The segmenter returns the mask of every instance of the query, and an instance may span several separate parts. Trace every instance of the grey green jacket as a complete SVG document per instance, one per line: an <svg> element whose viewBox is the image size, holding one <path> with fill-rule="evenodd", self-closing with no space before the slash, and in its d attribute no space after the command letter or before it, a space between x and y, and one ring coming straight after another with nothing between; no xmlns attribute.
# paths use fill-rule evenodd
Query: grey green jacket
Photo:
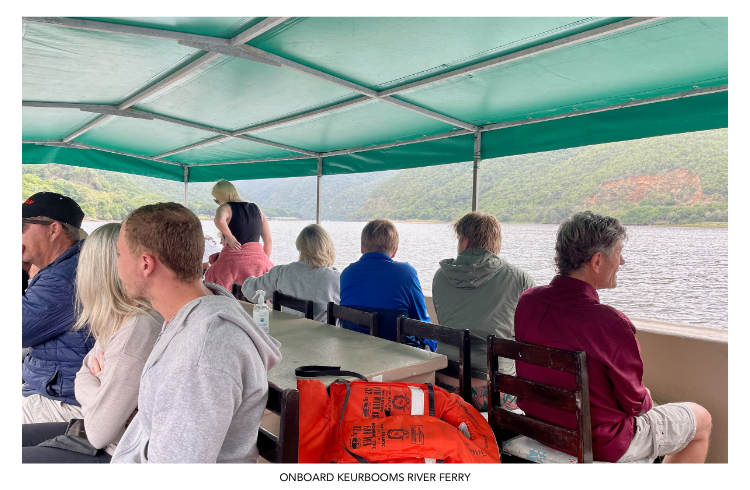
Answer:
<svg viewBox="0 0 750 490"><path fill-rule="evenodd" d="M340 273L335 267L328 267L312 269L303 260L287 264L275 266L268 272L259 277L249 277L243 282L242 289L243 295L251 301L258 289L266 292L265 299L270 300L275 291L301 299L313 301L314 320L326 323L328 302L340 303ZM295 311L284 308L283 311L294 314L299 314Z"/></svg>
<svg viewBox="0 0 750 490"><path fill-rule="evenodd" d="M471 368L486 372L486 337L491 334L507 339L515 339L514 328L514 319L515 311L521 292L536 285L530 275L489 251L480 249L468 249L458 254L457 259L447 259L440 261L440 268L435 274L432 287L433 301L439 324L460 329L468 328L471 332ZM499 371L509 374L515 375L515 366L513 361L500 358ZM441 344L439 351L454 360L459 360L456 347Z"/></svg>
<svg viewBox="0 0 750 490"><path fill-rule="evenodd" d="M124 433L112 459L111 463L256 463L258 459L257 434L268 396L267 371L280 362L279 342L264 333L231 295L224 289L213 284L205 284L216 294L195 299L184 306L164 327L143 369L138 400L138 413Z"/></svg>

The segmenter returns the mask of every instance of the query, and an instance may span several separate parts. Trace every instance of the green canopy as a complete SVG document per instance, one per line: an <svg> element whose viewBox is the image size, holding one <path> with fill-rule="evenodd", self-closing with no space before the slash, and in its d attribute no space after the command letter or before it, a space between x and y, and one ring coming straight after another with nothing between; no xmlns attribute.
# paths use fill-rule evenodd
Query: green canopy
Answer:
<svg viewBox="0 0 750 490"><path fill-rule="evenodd" d="M111 170L187 182L271 178L365 172L443 164L724 127L728 125L728 18L148 18L23 18L23 163L57 163Z"/></svg>

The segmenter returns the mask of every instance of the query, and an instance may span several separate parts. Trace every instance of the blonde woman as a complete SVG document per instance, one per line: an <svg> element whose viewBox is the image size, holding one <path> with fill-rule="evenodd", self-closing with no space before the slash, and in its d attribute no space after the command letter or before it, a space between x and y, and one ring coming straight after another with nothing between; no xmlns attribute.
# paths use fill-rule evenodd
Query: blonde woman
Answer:
<svg viewBox="0 0 750 490"><path fill-rule="evenodd" d="M147 302L130 298L116 272L117 257L116 245L120 228L120 223L111 223L94 230L81 248L76 280L76 303L77 319L73 330L89 328L95 344L84 360L75 380L75 396L81 405L87 441L98 451L90 450L88 454L63 448L64 444L47 441L41 447L37 444L65 433L67 423L31 424L23 426L23 462L75 463L92 462L108 463L116 445L137 410L138 396L141 373L160 332L163 319Z"/></svg>
<svg viewBox="0 0 750 490"><path fill-rule="evenodd" d="M273 266L270 260L272 248L272 240L269 225L264 215L256 204L242 201L233 185L225 180L219 180L212 189L213 200L219 205L214 220L217 229L223 234L226 244L215 261L206 273L205 280L222 286L231 291L232 282L242 283L246 277L257 277L269 271ZM260 241L261 237L263 241L262 247Z"/></svg>
<svg viewBox="0 0 750 490"><path fill-rule="evenodd" d="M340 303L339 271L333 265L335 258L335 250L331 238L323 228L316 224L312 224L305 227L300 233L296 240L296 247L300 254L299 261L274 267L267 273L259 277L250 277L245 280L242 286L242 291L246 298L252 298L258 289L266 291L268 299L276 291L305 300L311 300L314 304L314 319L321 322L325 322L328 302ZM294 310L288 312L298 314Z"/></svg>

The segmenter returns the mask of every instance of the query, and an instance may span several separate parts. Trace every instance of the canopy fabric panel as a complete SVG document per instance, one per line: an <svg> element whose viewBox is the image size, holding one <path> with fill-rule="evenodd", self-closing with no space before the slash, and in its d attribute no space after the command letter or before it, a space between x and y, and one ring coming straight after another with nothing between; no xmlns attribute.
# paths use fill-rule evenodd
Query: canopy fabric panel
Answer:
<svg viewBox="0 0 750 490"><path fill-rule="evenodd" d="M633 97L642 98L689 90L693 85L708 86L727 84L727 59L715 56L722 48L726 49L728 36L726 25L709 28L698 19L666 19L621 34L597 39L523 59L444 84L430 85L398 96L413 103L478 125L529 117L539 117L568 112L573 108L584 110L611 105ZM688 53L692 60L686 63Z"/></svg>
<svg viewBox="0 0 750 490"><path fill-rule="evenodd" d="M253 142L235 139L225 139L212 144L165 157L165 160L176 161L192 164L210 161L229 161L247 159L267 159L282 158L299 155L297 153Z"/></svg>
<svg viewBox="0 0 750 490"><path fill-rule="evenodd" d="M294 27L267 39L252 44L264 50L368 87L383 89L478 62L536 44L547 42L614 22L621 18L467 18L343 18L308 18Z"/></svg>
<svg viewBox="0 0 750 490"><path fill-rule="evenodd" d="M23 76L22 95L24 101L76 102L102 104L116 104L125 100L132 92L151 83L184 62L195 50L170 41L118 34L46 27L37 25L27 25L24 30L22 46Z"/></svg>
<svg viewBox="0 0 750 490"><path fill-rule="evenodd" d="M474 155L474 136L481 133L481 159L684 132L728 127L728 22L726 18L218 18L120 18L23 18L23 163L62 163L178 180L212 181L317 175L319 158L323 174L366 172L470 161Z"/></svg>
<svg viewBox="0 0 750 490"><path fill-rule="evenodd" d="M85 150L70 148L46 146L31 144L23 144L22 164L40 164L53 163L108 170L176 181L183 181L183 167L161 163L128 156L110 153L98 150Z"/></svg>
<svg viewBox="0 0 750 490"><path fill-rule="evenodd" d="M143 27L161 29L177 32L181 32L200 35L231 38L245 29L262 21L264 17L142 17L110 17L106 18L96 17L83 17L83 19Z"/></svg>
<svg viewBox="0 0 750 490"><path fill-rule="evenodd" d="M67 109L42 109L34 107L23 107L22 114L22 131L24 138L42 140L57 140L62 138L95 119L97 115L89 113Z"/></svg>
<svg viewBox="0 0 750 490"><path fill-rule="evenodd" d="M379 144L437 134L453 130L454 126L378 101L368 101L368 102L319 118L314 121L302 121L277 128L272 128L263 132L248 133L270 141L280 142L321 152Z"/></svg>
<svg viewBox="0 0 750 490"><path fill-rule="evenodd" d="M137 105L139 109L162 114L229 130L235 130L304 111L313 108L327 106L337 99L349 95L350 91L295 71L282 69L277 67L235 58L222 57L192 77L189 81L152 101Z"/></svg>

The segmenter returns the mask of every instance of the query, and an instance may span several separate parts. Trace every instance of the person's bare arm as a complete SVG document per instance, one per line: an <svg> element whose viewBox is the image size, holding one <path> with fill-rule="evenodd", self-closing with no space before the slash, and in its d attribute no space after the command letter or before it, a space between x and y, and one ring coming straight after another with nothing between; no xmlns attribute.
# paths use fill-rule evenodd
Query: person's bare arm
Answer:
<svg viewBox="0 0 750 490"><path fill-rule="evenodd" d="M262 221L261 236L263 243L263 248L266 255L270 258L272 251L272 239L269 225L264 214L261 212Z"/></svg>
<svg viewBox="0 0 750 490"><path fill-rule="evenodd" d="M224 235L226 245L230 246L234 250L241 250L241 245L231 233L228 226L228 222L231 221L231 208L227 203L218 206L214 220L215 225L220 232Z"/></svg>

